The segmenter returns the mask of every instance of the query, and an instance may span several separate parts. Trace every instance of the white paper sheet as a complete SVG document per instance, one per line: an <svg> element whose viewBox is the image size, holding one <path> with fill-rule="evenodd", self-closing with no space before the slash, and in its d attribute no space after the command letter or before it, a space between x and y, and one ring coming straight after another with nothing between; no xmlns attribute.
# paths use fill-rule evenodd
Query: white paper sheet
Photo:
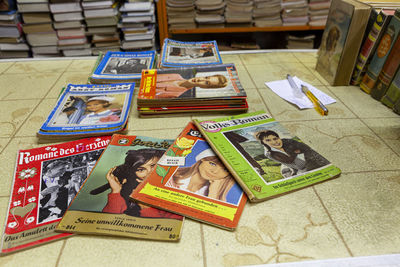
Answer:
<svg viewBox="0 0 400 267"><path fill-rule="evenodd" d="M301 90L301 85L305 85L321 102L325 105L331 104L336 102L336 100L319 90L313 86L305 82L294 76L293 79L297 85L300 91L295 92L290 85L287 79L283 80L269 82L265 82L265 85L271 89L271 90L282 98L291 103L297 105L301 109L310 108L314 108L313 103L309 99Z"/></svg>

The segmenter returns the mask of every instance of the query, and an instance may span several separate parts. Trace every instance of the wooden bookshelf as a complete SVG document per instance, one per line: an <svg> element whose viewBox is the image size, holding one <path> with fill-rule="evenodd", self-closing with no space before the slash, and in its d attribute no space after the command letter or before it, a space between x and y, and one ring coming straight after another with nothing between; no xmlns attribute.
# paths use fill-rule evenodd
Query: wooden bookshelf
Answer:
<svg viewBox="0 0 400 267"><path fill-rule="evenodd" d="M166 8L166 0L159 0L157 3L157 13L159 29L160 47L162 47L163 42L165 38L169 38L172 34L193 34L216 33L232 33L255 32L272 32L295 31L323 30L325 26L290 26L268 27L236 27L214 28L204 28L182 29L168 29L167 13Z"/></svg>

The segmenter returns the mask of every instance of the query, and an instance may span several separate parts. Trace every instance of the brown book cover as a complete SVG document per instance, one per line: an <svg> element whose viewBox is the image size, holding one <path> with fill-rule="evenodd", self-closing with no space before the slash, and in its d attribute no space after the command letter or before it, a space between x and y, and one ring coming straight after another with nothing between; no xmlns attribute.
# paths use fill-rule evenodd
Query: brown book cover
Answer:
<svg viewBox="0 0 400 267"><path fill-rule="evenodd" d="M22 27L25 34L33 33L46 32L50 32L54 30L51 22L49 23L25 24L24 23Z"/></svg>
<svg viewBox="0 0 400 267"><path fill-rule="evenodd" d="M317 72L323 76L331 85L348 85L350 81L362 41L369 19L371 8L369 5L353 0L333 0L330 9L320 48L319 48L316 68Z"/></svg>

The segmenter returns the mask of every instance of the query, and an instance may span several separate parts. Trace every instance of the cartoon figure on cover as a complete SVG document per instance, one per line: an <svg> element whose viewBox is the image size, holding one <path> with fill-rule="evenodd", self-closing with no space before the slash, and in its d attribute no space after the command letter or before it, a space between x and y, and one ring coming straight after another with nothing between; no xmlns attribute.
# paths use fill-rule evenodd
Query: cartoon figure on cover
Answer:
<svg viewBox="0 0 400 267"><path fill-rule="evenodd" d="M130 150L126 152L125 162L121 165L112 168L107 172L106 177L108 184L97 193L99 193L111 187L111 191L108 195L108 200L106 205L102 211L107 213L126 214L131 216L144 217L164 217L180 219L181 216L140 204L130 200L129 196L132 192L154 168L165 151L154 149L141 149L137 150Z"/></svg>
<svg viewBox="0 0 400 267"><path fill-rule="evenodd" d="M167 181L166 186L177 188L214 199L236 205L239 201L242 193L242 191L231 175L217 156L205 141L198 140L192 148L192 152L185 158L185 166L178 168L171 178Z"/></svg>
<svg viewBox="0 0 400 267"><path fill-rule="evenodd" d="M275 131L269 130L263 130L256 133L255 138L264 146L264 156L281 164L281 173L283 177L288 177L292 176L322 167L329 164L330 162L304 143L296 141L297 140L286 138L281 138Z"/></svg>

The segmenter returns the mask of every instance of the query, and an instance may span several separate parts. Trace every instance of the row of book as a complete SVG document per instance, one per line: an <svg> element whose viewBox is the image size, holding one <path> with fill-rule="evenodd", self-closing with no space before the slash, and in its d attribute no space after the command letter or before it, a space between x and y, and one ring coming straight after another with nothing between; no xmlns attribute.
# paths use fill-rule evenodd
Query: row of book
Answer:
<svg viewBox="0 0 400 267"><path fill-rule="evenodd" d="M62 91L52 111L38 132L39 141L52 142L66 139L87 138L19 151L5 227L1 245L1 255L14 252L75 234L96 234L166 241L177 241L181 238L184 216L228 230L235 230L247 201L260 202L317 183L340 176L341 171L328 160L293 135L278 122L262 111L209 119L188 121L187 125L175 139L130 135L125 134L136 82L140 81L137 103L153 103L157 101L180 103L190 100L191 105L213 100L220 106L223 101L245 99L245 91L241 84L234 64L221 62L215 41L186 43L166 39L160 58L156 64L155 51L137 52L108 52L96 62L93 73L89 80L92 84L68 84ZM182 57L181 66L176 66L176 57ZM151 73L155 74L149 79L144 78ZM143 96L148 92L152 93L152 97Z"/></svg>
<svg viewBox="0 0 400 267"><path fill-rule="evenodd" d="M35 57L68 56L89 56L110 51L133 51L155 49L155 12L154 3L150 0L143 2L122 3L114 0L102 0L98 1L88 0L49 0L39 0L33 1L17 0L16 4L11 0L8 8L0 13L0 48L1 58L20 57L27 57L31 55Z"/></svg>
<svg viewBox="0 0 400 267"><path fill-rule="evenodd" d="M357 86L377 100L391 108L399 114L400 105L400 3L389 4L387 8L380 9L357 1L351 1L333 0L327 24L323 34L321 47L318 52L318 57L316 69L331 85L352 85Z"/></svg>
<svg viewBox="0 0 400 267"><path fill-rule="evenodd" d="M296 26L302 25L321 26L325 25L331 0L225 0L214 1L202 0L167 0L166 3L168 22L170 29L205 27L205 28L216 27L253 27Z"/></svg>

